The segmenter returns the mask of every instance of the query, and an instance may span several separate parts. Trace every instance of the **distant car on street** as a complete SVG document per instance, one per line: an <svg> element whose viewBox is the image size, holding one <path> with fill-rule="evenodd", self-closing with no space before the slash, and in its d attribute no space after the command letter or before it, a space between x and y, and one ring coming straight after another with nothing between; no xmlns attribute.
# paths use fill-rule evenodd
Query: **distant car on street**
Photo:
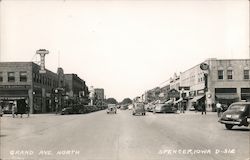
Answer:
<svg viewBox="0 0 250 160"><path fill-rule="evenodd" d="M120 108L120 110L127 110L128 109L128 105L122 105Z"/></svg>
<svg viewBox="0 0 250 160"><path fill-rule="evenodd" d="M177 108L175 107L171 104L166 104L158 103L160 104L155 104L155 108L153 110L154 113L176 113L177 112Z"/></svg>
<svg viewBox="0 0 250 160"><path fill-rule="evenodd" d="M236 102L232 104L228 107L228 108L223 114L221 118L219 120L220 123L225 124L225 127L230 130L231 129L236 125L239 126L248 126L250 122L250 102Z"/></svg>
<svg viewBox="0 0 250 160"><path fill-rule="evenodd" d="M139 115L137 114L141 115L145 115L144 116L146 115L146 111L143 103L140 103L138 102L133 104L132 115Z"/></svg>
<svg viewBox="0 0 250 160"><path fill-rule="evenodd" d="M108 104L107 113L108 114L112 113L116 114L117 113L117 109L115 104Z"/></svg>

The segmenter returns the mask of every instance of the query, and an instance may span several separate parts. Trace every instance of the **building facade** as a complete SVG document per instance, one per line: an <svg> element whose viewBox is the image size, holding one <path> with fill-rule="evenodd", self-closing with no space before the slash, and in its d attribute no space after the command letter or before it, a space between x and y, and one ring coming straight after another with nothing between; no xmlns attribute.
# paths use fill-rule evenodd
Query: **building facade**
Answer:
<svg viewBox="0 0 250 160"><path fill-rule="evenodd" d="M208 59L202 63L195 66L181 73L180 78L180 87L184 86L189 88L189 92L185 95L193 102L197 102L202 101L207 104L207 109L212 109L213 104L214 104L218 101L223 104L230 105L231 103L244 100L245 101L250 101L250 80L249 76L250 64L250 59L221 59L223 60L215 59ZM207 68L202 68L201 64L209 67Z"/></svg>
<svg viewBox="0 0 250 160"><path fill-rule="evenodd" d="M2 107L5 107L6 110L11 110L13 105L17 105L18 101L25 101L27 105L28 105L30 109L30 113L42 113L51 112L55 110L53 95L53 90L58 87L58 75L46 69L46 73L39 73L41 67L35 63L31 62L0 62L0 99Z"/></svg>
<svg viewBox="0 0 250 160"><path fill-rule="evenodd" d="M104 102L105 96L104 89L102 88L95 88L94 90L96 101L95 103L99 105L100 105Z"/></svg>
<svg viewBox="0 0 250 160"><path fill-rule="evenodd" d="M65 87L65 94L69 97L67 98L73 99L80 102L88 104L89 92L88 87L83 79L82 79L76 74L71 73L73 74L71 74L64 74L65 82L66 86Z"/></svg>

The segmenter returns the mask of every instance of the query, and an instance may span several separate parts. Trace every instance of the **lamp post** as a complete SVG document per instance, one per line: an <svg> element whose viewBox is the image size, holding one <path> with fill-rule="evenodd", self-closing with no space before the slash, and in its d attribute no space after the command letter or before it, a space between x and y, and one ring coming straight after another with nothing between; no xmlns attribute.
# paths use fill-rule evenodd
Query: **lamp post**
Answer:
<svg viewBox="0 0 250 160"><path fill-rule="evenodd" d="M210 104L208 104L208 99L209 99L211 98L207 96L211 94L208 94L208 79L209 69L209 65L206 63L202 63L200 64L200 68L203 72L204 76L204 92L206 96L206 105L209 106L210 109Z"/></svg>

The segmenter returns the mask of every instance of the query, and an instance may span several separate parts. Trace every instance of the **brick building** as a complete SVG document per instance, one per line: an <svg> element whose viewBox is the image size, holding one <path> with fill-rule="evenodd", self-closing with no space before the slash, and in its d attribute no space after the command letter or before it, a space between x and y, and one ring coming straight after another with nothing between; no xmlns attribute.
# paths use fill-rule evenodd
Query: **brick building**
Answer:
<svg viewBox="0 0 250 160"><path fill-rule="evenodd" d="M65 82L66 86L65 87L65 92L67 96L71 99L78 100L82 102L87 104L88 103L89 91L87 86L84 80L77 76L79 75L75 74L71 73L73 74L64 74Z"/></svg>
<svg viewBox="0 0 250 160"><path fill-rule="evenodd" d="M0 97L1 105L7 110L11 110L12 106L17 104L18 101L25 101L30 108L30 113L40 113L51 112L55 110L55 107L53 97L53 90L58 87L58 75L55 73L46 69L46 73L39 74L40 66L35 63L31 62L0 62Z"/></svg>

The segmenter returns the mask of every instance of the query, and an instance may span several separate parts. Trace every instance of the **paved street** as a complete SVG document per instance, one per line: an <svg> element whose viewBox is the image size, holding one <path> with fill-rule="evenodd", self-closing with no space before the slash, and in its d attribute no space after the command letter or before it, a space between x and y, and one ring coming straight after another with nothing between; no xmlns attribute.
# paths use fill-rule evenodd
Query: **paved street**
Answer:
<svg viewBox="0 0 250 160"><path fill-rule="evenodd" d="M155 114L149 113L145 116L132 116L131 111L127 110L119 110L117 114L108 115L105 111L79 115L62 115L47 114L33 115L29 118L13 118L9 115L5 115L1 119L1 159L45 159L50 160L55 159L102 160L186 160L190 159L199 160L245 160L249 159L249 128L243 127L236 127L232 130L226 130L225 127L217 122L216 113L209 113L203 116L199 113L192 112L188 112L184 114Z"/></svg>

